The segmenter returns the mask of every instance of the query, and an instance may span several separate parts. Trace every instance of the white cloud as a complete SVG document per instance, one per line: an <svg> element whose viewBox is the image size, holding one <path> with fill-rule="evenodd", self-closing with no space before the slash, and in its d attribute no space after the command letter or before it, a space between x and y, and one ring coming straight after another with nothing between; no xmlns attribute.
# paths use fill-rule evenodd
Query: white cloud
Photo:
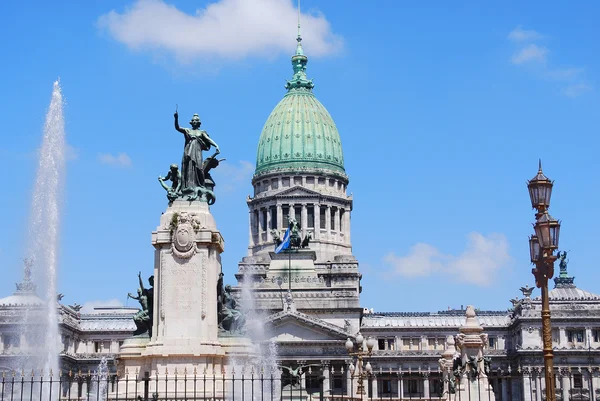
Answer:
<svg viewBox="0 0 600 401"><path fill-rule="evenodd" d="M98 19L98 26L109 33L112 37L132 49L144 49L166 51L174 54L179 61L186 62L202 57L230 60L235 60L254 55L270 56L274 53L284 52L288 54L294 51L297 21L297 11L292 0L219 0L189 14L161 0L137 0L122 13L113 10ZM317 56L331 54L340 50L342 46L342 39L331 31L330 24L322 14L313 15L302 13L301 18L303 41L308 54Z"/></svg>
<svg viewBox="0 0 600 401"><path fill-rule="evenodd" d="M577 97L584 94L585 93L591 91L592 89L589 85L580 83L581 84L575 84L567 86L564 90L564 94L569 97Z"/></svg>
<svg viewBox="0 0 600 401"><path fill-rule="evenodd" d="M99 307L122 307L123 303L119 300L115 298L116 299L90 301L83 304L81 311L83 313L90 313L94 312L94 308Z"/></svg>
<svg viewBox="0 0 600 401"><path fill-rule="evenodd" d="M550 70L546 72L548 78L559 81L561 80L566 81L574 79L581 75L584 71L584 68L557 68L559 69Z"/></svg>
<svg viewBox="0 0 600 401"><path fill-rule="evenodd" d="M508 37L511 41L516 42L530 42L542 39L544 36L534 30L526 30L519 26L509 33Z"/></svg>
<svg viewBox="0 0 600 401"><path fill-rule="evenodd" d="M513 64L521 64L533 62L545 63L548 51L545 47L539 46L535 44L529 44L521 49L513 55L512 60Z"/></svg>
<svg viewBox="0 0 600 401"><path fill-rule="evenodd" d="M211 175L215 177L215 181L221 190L229 192L241 187L239 185L247 185L253 174L255 167L253 163L243 160L241 160L236 163L229 163L226 161L220 163L218 167L211 171Z"/></svg>
<svg viewBox="0 0 600 401"><path fill-rule="evenodd" d="M464 250L459 255L444 254L432 245L421 243L414 245L407 256L401 256L391 253L384 257L384 262L392 267L390 273L408 278L425 277L438 273L451 277L458 281L486 287L494 282L498 272L510 264L512 260L508 251L509 246L506 237L501 234L492 234L485 236L480 233L474 232L468 235L468 241Z"/></svg>
<svg viewBox="0 0 600 401"><path fill-rule="evenodd" d="M98 160L103 164L124 168L132 166L132 162L129 156L125 153L121 153L114 155L107 153L99 153L98 156Z"/></svg>

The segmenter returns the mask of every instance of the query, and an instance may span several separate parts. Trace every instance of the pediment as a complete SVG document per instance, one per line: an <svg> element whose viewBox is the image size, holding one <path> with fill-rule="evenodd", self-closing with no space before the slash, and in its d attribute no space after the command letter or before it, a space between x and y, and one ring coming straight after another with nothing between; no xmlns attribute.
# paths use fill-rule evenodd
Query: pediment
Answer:
<svg viewBox="0 0 600 401"><path fill-rule="evenodd" d="M268 317L266 322L269 327L272 334L272 339L280 342L291 341L317 341L346 340L350 335L342 328L314 317L298 312L280 312Z"/></svg>
<svg viewBox="0 0 600 401"><path fill-rule="evenodd" d="M294 187L286 189L276 194L277 197L282 196L307 197L318 197L322 195L319 192L312 190L299 186L294 186Z"/></svg>

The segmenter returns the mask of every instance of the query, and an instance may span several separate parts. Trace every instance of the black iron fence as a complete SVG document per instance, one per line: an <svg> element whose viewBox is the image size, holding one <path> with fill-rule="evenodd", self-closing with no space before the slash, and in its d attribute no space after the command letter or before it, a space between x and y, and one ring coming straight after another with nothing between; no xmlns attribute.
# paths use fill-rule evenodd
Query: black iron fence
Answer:
<svg viewBox="0 0 600 401"><path fill-rule="evenodd" d="M545 401L545 384L543 368L524 368L511 372L495 371L475 377L454 378L452 372L412 371L381 371L360 377L349 372L313 371L268 372L251 369L244 373L204 372L163 373L151 375L147 373L128 375L69 372L55 375L32 372L3 372L0 382L0 401L46 401L69 400L104 401L193 401L197 400L228 401L365 401L373 400L388 401L446 400L451 401ZM600 401L600 369L587 367L558 369L555 374L556 401Z"/></svg>

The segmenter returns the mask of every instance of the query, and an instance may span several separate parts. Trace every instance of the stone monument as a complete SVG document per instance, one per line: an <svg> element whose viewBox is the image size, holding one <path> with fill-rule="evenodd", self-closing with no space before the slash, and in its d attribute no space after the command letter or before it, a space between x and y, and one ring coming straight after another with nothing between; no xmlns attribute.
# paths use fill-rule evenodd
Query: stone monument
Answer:
<svg viewBox="0 0 600 401"><path fill-rule="evenodd" d="M455 340L452 336L448 336L446 350L439 361L440 366L444 374L444 393L448 395L448 399L452 401L475 399L484 399L490 401L495 401L495 396L488 379L490 368L490 358L484 355L484 349L488 344L488 337L477 319L474 307L469 305L466 310L466 319L465 324L461 326Z"/></svg>
<svg viewBox="0 0 600 401"><path fill-rule="evenodd" d="M224 241L209 208L216 200L214 193L215 182L208 172L222 161L214 158L220 151L216 142L209 137L207 132L199 130L200 120L197 114L192 117L191 128L179 128L177 112L175 115L175 129L184 134L185 142L181 169L175 164L171 165L167 177L159 177L160 183L166 191L169 204L152 236L152 244L155 249L154 273L149 280L150 288L144 288L141 272L138 276L140 287L137 296L128 295L140 302L141 310L134 318L137 329L121 348L118 365L119 373L132 378L159 377L168 387L160 391L167 396L176 391L172 375L203 373L222 378L235 357L237 364L254 355L250 342L242 336L245 317L223 283L220 254L224 251ZM223 383L218 379L210 382L210 388L202 389L203 394L224 394ZM204 160L202 152L215 148L214 155ZM171 186L164 184L168 179L172 182ZM133 390L122 388L119 393ZM179 395L184 396L179 388Z"/></svg>

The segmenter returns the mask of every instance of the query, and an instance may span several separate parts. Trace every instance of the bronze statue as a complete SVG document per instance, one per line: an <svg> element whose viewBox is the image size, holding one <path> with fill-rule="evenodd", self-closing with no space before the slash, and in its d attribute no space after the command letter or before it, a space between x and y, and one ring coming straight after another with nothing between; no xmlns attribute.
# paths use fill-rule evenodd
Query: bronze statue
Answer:
<svg viewBox="0 0 600 401"><path fill-rule="evenodd" d="M558 259L560 262L559 261L559 266L561 271L566 271L569 260L567 258L567 251L564 251L560 252L560 250L557 254Z"/></svg>
<svg viewBox="0 0 600 401"><path fill-rule="evenodd" d="M172 202L180 196L181 184L181 174L177 164L171 164L169 171L165 177L159 176L158 179L161 185L167 192L167 197L170 203ZM164 182L170 180L172 183L171 188Z"/></svg>
<svg viewBox="0 0 600 401"><path fill-rule="evenodd" d="M211 146L215 148L215 153L210 158L214 159L220 152L219 146L211 139L206 131L200 130L201 121L198 114L194 114L190 122L191 128L180 128L178 121L178 114L176 110L174 114L174 121L175 129L183 134L185 138L185 145L182 159L181 176L182 181L181 186L182 194L187 196L188 201L195 200L200 196L205 199L208 190L205 186L205 173L207 165L203 163L202 151L206 151L210 150Z"/></svg>
<svg viewBox="0 0 600 401"><path fill-rule="evenodd" d="M136 299L140 303L141 309L133 318L136 325L136 329L133 334L135 336L141 335L147 333L150 338L152 335L153 313L153 294L154 276L150 276L148 280L151 288L145 288L141 276L141 272L139 272L138 277L140 286L137 291L138 296L137 297L128 292L128 298Z"/></svg>
<svg viewBox="0 0 600 401"><path fill-rule="evenodd" d="M285 385L289 383L293 387L299 385L301 376L305 373L305 368L316 367L321 368L321 365L313 364L309 364L307 365L300 365L295 368L288 367L283 365L279 365L280 368L287 371L289 375L288 380L285 380L283 384Z"/></svg>
<svg viewBox="0 0 600 401"><path fill-rule="evenodd" d="M219 312L218 319L219 327L222 331L231 332L229 333L242 332L245 328L245 317L240 308L240 306L231 293L231 285L227 285L223 288L222 274L221 272L218 285L221 287L218 290L218 304L217 308Z"/></svg>

